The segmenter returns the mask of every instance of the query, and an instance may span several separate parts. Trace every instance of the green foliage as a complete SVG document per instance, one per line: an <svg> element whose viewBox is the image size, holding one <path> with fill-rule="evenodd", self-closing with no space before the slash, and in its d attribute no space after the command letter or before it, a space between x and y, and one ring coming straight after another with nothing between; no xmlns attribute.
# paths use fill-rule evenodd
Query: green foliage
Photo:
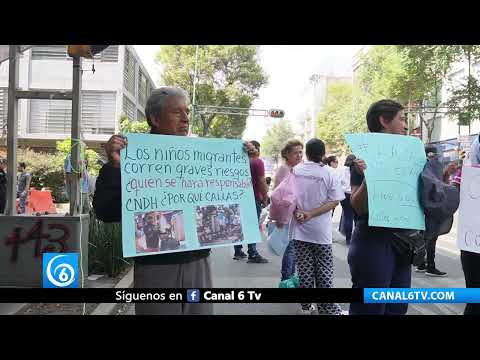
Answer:
<svg viewBox="0 0 480 360"><path fill-rule="evenodd" d="M480 84L476 77L471 74L471 65L480 61L480 45L461 45L455 47L457 51L457 57L461 60L467 61L468 65L468 74L463 80L462 84L451 89L451 95L447 103L448 110L448 114L454 117L458 120L459 125L465 125L470 126L471 122L480 118Z"/></svg>
<svg viewBox="0 0 480 360"><path fill-rule="evenodd" d="M89 266L88 264L89 273L105 273L112 277L116 276L129 264L123 259L122 252L121 225L120 223L103 223L97 219L92 211L90 215L89 234Z"/></svg>
<svg viewBox="0 0 480 360"><path fill-rule="evenodd" d="M470 64L480 61L480 45L408 45L388 46L383 45L372 47L360 60L360 66L358 74L358 83L351 87L347 86L331 85L328 90L327 102L318 118L318 136L324 140L331 151L346 147L339 130L344 133L366 131L365 114L371 103L382 98L394 99L405 105L415 103L419 105L410 116L417 115L427 130L427 142L431 141L436 117L443 103L441 97L441 90L453 63L457 61L466 61ZM451 95L447 103L449 114L461 120L466 126L473 120L480 118L480 83L468 71L468 75L460 86L451 89ZM428 118L424 107L428 107Z"/></svg>
<svg viewBox="0 0 480 360"><path fill-rule="evenodd" d="M382 45L380 46L373 46L361 59L361 66L358 78L360 82L360 86L373 98L392 98L404 103L408 100L408 95L399 84L406 76L404 64L404 57L401 51L395 46Z"/></svg>
<svg viewBox="0 0 480 360"><path fill-rule="evenodd" d="M120 119L120 124L121 132L124 133L148 133L150 132L150 128L146 120L146 119L139 121L133 121L129 120L127 116L122 116Z"/></svg>
<svg viewBox="0 0 480 360"><path fill-rule="evenodd" d="M32 175L31 186L39 191L43 188L47 188L51 191L54 202L67 202L63 192L64 187L63 156L60 154L54 154L35 152L30 149L18 149L17 154L18 158L18 162L25 162L27 165L27 171Z"/></svg>
<svg viewBox="0 0 480 360"><path fill-rule="evenodd" d="M200 45L198 52L197 80L196 91L196 105L250 108L253 101L258 95L258 90L267 83L267 77L259 63L257 46L229 45ZM163 65L162 82L168 86L175 86L183 88L192 100L195 69L195 57L196 47L192 45L162 45L156 59ZM246 125L246 116L235 115L197 114L192 120L192 131L202 137L241 137Z"/></svg>
<svg viewBox="0 0 480 360"><path fill-rule="evenodd" d="M98 153L92 149L85 149L82 146L81 153L84 149L84 156L88 162L88 172L93 176L98 176L99 171L102 165L98 161L99 157ZM56 142L56 148L59 153L64 161L69 154L72 147L72 143L71 138L64 139L66 140ZM62 170L63 168L63 162L62 164Z"/></svg>
<svg viewBox="0 0 480 360"><path fill-rule="evenodd" d="M455 46L437 45L404 45L396 47L400 50L403 57L403 65L405 69L404 78L398 79L397 86L401 88L405 98L411 101L427 101L429 106L434 107L439 106L441 102L440 93L441 86L446 77L451 65L458 56L458 50Z"/></svg>
<svg viewBox="0 0 480 360"><path fill-rule="evenodd" d="M343 83L334 83L329 85L327 95L325 106L319 114L317 120L317 130L316 137L325 142L327 153L341 153L345 151L346 147L344 135L349 133L364 132L368 131L365 118L365 114L373 100L369 94L349 84Z"/></svg>
<svg viewBox="0 0 480 360"><path fill-rule="evenodd" d="M245 129L246 125L246 117L237 115L217 115L212 121L208 137L218 138L237 139L242 137L242 134Z"/></svg>
<svg viewBox="0 0 480 360"><path fill-rule="evenodd" d="M263 155L270 156L276 160L277 162L280 157L281 150L288 140L295 138L295 133L292 128L289 122L282 118L278 123L269 128L266 133L261 142L262 146L261 151Z"/></svg>

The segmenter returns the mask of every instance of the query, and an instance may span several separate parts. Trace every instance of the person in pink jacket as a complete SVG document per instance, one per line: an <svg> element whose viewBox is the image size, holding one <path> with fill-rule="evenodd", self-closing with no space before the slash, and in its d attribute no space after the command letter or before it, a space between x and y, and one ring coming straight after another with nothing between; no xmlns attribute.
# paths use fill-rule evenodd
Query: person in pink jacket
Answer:
<svg viewBox="0 0 480 360"><path fill-rule="evenodd" d="M285 162L284 164L279 167L275 175L274 184L274 189L290 174L293 168L302 161L303 151L303 144L297 140L289 140L285 145L281 151L281 155ZM295 255L292 241L291 241L283 253L281 272L281 281L291 278L295 273ZM288 226L288 224L283 224L277 221L275 225L280 228L284 226Z"/></svg>

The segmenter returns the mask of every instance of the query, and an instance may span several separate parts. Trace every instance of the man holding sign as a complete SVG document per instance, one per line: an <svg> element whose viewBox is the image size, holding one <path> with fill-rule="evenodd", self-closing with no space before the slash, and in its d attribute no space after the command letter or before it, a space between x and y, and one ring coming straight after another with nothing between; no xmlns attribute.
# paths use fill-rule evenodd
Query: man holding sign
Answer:
<svg viewBox="0 0 480 360"><path fill-rule="evenodd" d="M404 229L424 229L425 225L423 211L419 203L417 190L418 179L426 161L423 146L419 140L409 137L397 136L406 134L407 126L402 105L392 100L381 100L371 105L366 116L367 124L371 134L347 135L347 141L357 157L351 171L351 204L355 214L356 224L349 250L348 259L354 288L409 288L411 284L411 264L393 247L396 240L395 233ZM351 303L350 314L404 315L409 304L371 304ZM367 167L366 161L369 161L368 190L365 175Z"/></svg>
<svg viewBox="0 0 480 360"><path fill-rule="evenodd" d="M211 270L209 258L210 252L209 248L200 250L170 253L160 255L142 256L135 258L134 281L135 288L212 288ZM187 104L187 95L181 88L163 87L153 91L147 102L145 110L147 121L151 128L150 134L187 136L189 128L189 112ZM122 220L120 153L127 145L127 139L119 135L115 135L110 138L105 147L109 161L100 171L96 186L96 190L93 203L96 214L99 219L106 222L118 222ZM213 305L209 303L186 304L176 303L139 303L134 307L137 315L170 315L197 314L206 315L213 314ZM156 233L154 237L156 246Z"/></svg>

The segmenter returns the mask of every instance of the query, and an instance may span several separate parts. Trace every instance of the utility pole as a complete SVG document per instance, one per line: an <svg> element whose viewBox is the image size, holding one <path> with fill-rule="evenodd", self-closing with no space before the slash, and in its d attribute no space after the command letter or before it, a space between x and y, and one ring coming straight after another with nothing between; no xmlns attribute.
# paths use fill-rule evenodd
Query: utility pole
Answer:
<svg viewBox="0 0 480 360"><path fill-rule="evenodd" d="M189 127L189 134L193 133L192 132L193 122L195 120L196 102L196 90L197 76L198 56L198 50L199 46L197 45L196 44L195 57L194 80L193 83L192 110L191 121Z"/></svg>
<svg viewBox="0 0 480 360"><path fill-rule="evenodd" d="M70 197L70 215L75 216L79 214L82 206L80 202L80 179L82 174L83 164L80 164L80 153L81 141L80 137L81 106L81 57L73 57L73 64L72 89L72 118L71 135L72 145L71 152L72 180Z"/></svg>
<svg viewBox="0 0 480 360"><path fill-rule="evenodd" d="M7 205L5 214L8 215L13 216L17 214L16 207L16 190L17 180L16 176L17 170L18 129L18 110L17 91L19 83L19 53L20 55L19 45L9 45L9 81L8 94L7 141Z"/></svg>
<svg viewBox="0 0 480 360"><path fill-rule="evenodd" d="M315 132L316 128L315 124L317 115L316 107L317 109L316 98L317 87L320 77L318 74L313 74L309 79L313 85L312 96L312 109L311 113L310 132L310 137L313 138L315 137Z"/></svg>

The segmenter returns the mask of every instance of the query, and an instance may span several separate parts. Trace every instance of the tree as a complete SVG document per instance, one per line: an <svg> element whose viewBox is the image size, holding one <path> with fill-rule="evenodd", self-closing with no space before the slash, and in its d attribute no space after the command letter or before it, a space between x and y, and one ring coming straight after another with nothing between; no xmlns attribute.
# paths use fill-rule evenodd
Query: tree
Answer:
<svg viewBox="0 0 480 360"><path fill-rule="evenodd" d="M324 141L328 152L335 152L344 147L344 138L343 131L349 116L348 112L352 102L353 88L351 84L339 83L332 83L327 90L327 97L325 105L321 112L319 114L317 120L317 128L316 137Z"/></svg>
<svg viewBox="0 0 480 360"><path fill-rule="evenodd" d="M359 77L362 88L366 90L374 101L383 98L391 98L395 99L404 105L408 105L409 111L414 114L418 115L421 123L427 130L427 142L431 142L434 125L442 103L440 95L442 86L452 63L458 58L458 48L454 46L436 45L413 45L385 46L373 46L368 53L361 59L361 68ZM431 117L426 114L433 114Z"/></svg>
<svg viewBox="0 0 480 360"><path fill-rule="evenodd" d="M458 50L455 46L437 45L409 45L407 46L397 46L403 55L403 65L405 69L403 78L398 78L398 87L403 94L403 98L408 100L409 103L413 102L418 105L414 107L414 113L418 115L421 123L427 130L427 143L431 142L434 128L437 116L442 105L441 93L441 89L452 63L458 58ZM434 114L427 118L426 113Z"/></svg>
<svg viewBox="0 0 480 360"><path fill-rule="evenodd" d="M475 76L473 76L471 72L471 66L472 62L477 63L480 59L480 45L461 45L455 47L458 60L466 60L468 67L468 74L461 85L451 90L451 95L447 103L448 111L449 115L457 117L459 126L462 125L469 126L473 120L480 119L480 84Z"/></svg>
<svg viewBox="0 0 480 360"><path fill-rule="evenodd" d="M262 140L262 153L267 156L271 156L277 165L281 150L288 140L295 138L295 133L292 128L289 122L283 119L276 124L269 128L266 133Z"/></svg>
<svg viewBox="0 0 480 360"><path fill-rule="evenodd" d="M405 71L403 55L396 46L381 45L379 46L374 46L365 54L360 58L361 64L358 78L360 87L365 91L373 98L377 99L388 98L393 98L403 103L407 101L408 97L403 88L398 86L400 81L405 78Z"/></svg>
<svg viewBox="0 0 480 360"><path fill-rule="evenodd" d="M317 131L316 136L324 141L328 152L343 152L346 148L344 135L349 133L366 132L367 128L365 118L366 111L372 102L371 96L366 92L351 84L345 83L334 83L329 85L327 92L327 99L324 107L317 117Z"/></svg>
<svg viewBox="0 0 480 360"><path fill-rule="evenodd" d="M212 45L201 45L198 49L197 80L196 89L196 105L250 108L254 99L258 97L258 90L267 83L267 77L259 63L257 46L250 46L236 45L232 46ZM187 91L191 100L193 96L193 89L195 69L195 57L196 47L192 45L162 45L156 59L163 65L162 82L168 86L178 86ZM193 122L193 132L204 137L210 136L221 137L240 137L246 127L246 116L234 115L220 115L213 113L197 113Z"/></svg>

